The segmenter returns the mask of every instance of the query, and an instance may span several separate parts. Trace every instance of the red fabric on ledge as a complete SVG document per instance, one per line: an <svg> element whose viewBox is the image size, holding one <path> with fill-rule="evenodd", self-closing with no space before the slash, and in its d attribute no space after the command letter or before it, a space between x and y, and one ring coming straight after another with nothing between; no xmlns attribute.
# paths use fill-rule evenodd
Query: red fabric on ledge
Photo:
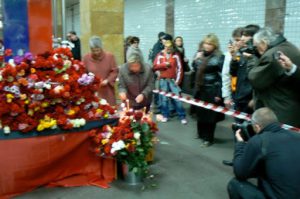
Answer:
<svg viewBox="0 0 300 199"><path fill-rule="evenodd" d="M4 140L0 140L0 198L9 198L32 190L41 186L62 186L66 187L92 185L107 188L109 187L108 183L115 179L116 173L116 165L114 159L103 159L95 155L92 151L90 139L87 132L81 132L77 133L70 133L51 136L44 136L22 139Z"/></svg>

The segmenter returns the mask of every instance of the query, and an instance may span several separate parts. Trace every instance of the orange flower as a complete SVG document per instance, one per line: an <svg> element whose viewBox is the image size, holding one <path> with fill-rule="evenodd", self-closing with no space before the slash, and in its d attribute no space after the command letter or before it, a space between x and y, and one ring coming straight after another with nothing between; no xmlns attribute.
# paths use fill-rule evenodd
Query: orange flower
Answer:
<svg viewBox="0 0 300 199"><path fill-rule="evenodd" d="M18 83L19 83L24 86L28 86L28 82L26 78L20 78L19 80L18 78Z"/></svg>
<svg viewBox="0 0 300 199"><path fill-rule="evenodd" d="M36 73L36 69L34 68L30 68L30 72L33 74L34 73Z"/></svg>

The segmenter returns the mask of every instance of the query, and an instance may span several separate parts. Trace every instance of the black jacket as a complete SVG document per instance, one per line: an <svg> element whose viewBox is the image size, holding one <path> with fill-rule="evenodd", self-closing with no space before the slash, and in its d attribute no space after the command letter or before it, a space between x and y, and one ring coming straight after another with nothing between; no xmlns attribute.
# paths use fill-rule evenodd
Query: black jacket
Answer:
<svg viewBox="0 0 300 199"><path fill-rule="evenodd" d="M222 85L221 73L224 59L224 55L217 53L204 57L203 59L199 58L194 60L193 67L196 72L196 77L194 93L194 98L202 100L211 103L217 104L215 101L215 97L222 97L221 91ZM198 121L205 123L215 123L224 119L224 115L222 113L218 113L210 110L199 107L195 107L194 109L196 113ZM206 61L206 65L205 70L201 71L201 67L203 67L203 62ZM204 71L203 75L199 74ZM221 101L220 103L219 105L221 105Z"/></svg>
<svg viewBox="0 0 300 199"><path fill-rule="evenodd" d="M164 48L163 44L159 41L161 40L158 40L154 45L152 49L152 51L150 55L149 54L149 58L152 62L153 63L158 53L160 53Z"/></svg>
<svg viewBox="0 0 300 199"><path fill-rule="evenodd" d="M249 80L248 79L247 64L247 60L241 56L240 60L238 61L236 61L232 60L230 66L230 74L237 77L237 81L236 90L233 95L233 100L234 98L235 103L244 103L248 104L249 102L252 98L252 87Z"/></svg>
<svg viewBox="0 0 300 199"><path fill-rule="evenodd" d="M234 172L237 178L241 180L245 180L252 177L257 177L261 183L263 191L266 194L267 198L286 199L300 199L300 134L282 129L278 123L273 123L264 128L262 132L250 139L248 143L241 142L237 142L235 147L234 162Z"/></svg>
<svg viewBox="0 0 300 199"><path fill-rule="evenodd" d="M76 41L72 41L72 42L74 45L74 47L72 49L72 53L75 60L81 60L81 46L79 37Z"/></svg>

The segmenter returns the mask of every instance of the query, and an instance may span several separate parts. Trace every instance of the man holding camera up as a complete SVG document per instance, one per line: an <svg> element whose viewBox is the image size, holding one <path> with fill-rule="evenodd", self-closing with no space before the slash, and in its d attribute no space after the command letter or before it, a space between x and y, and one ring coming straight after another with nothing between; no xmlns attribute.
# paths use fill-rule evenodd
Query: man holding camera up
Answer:
<svg viewBox="0 0 300 199"><path fill-rule="evenodd" d="M234 104L234 109L238 111L244 112L250 114L253 112L253 107L251 107L251 102L253 94L252 91L252 87L248 79L247 74L248 76L247 69L247 64L248 58L243 56L243 52L254 53L253 39L252 38L254 34L259 31L260 26L251 24L246 26L240 30L240 41L235 42L235 48L231 48L230 51L232 57L231 59L229 72L231 76L231 91ZM225 102L224 102L227 107L231 103L226 95L226 91L225 87L227 82L223 81L222 89L222 94L225 98ZM232 161L223 160L223 164L230 166L232 166ZM236 123L233 125L238 125L242 123L242 120L235 118ZM223 73L223 80L226 78L226 74ZM238 37L238 32L235 34L237 38ZM234 30L238 31L238 29Z"/></svg>
<svg viewBox="0 0 300 199"><path fill-rule="evenodd" d="M252 113L252 108L249 103L252 99L252 87L248 79L247 74L247 58L246 58L241 54L245 53L243 52L254 53L253 40L252 38L255 33L257 33L260 27L257 25L250 24L243 28L241 35L242 35L241 40L241 41L244 45L240 47L237 51L232 54L232 58L230 66L230 72L231 76L235 76L237 78L235 91L233 93L233 97L235 106L235 110L248 113ZM239 119L237 122L241 122Z"/></svg>
<svg viewBox="0 0 300 199"><path fill-rule="evenodd" d="M264 28L254 35L254 43L260 56L258 57L250 53L244 53L244 56L248 56L248 77L254 90L255 98L255 109L262 107L269 107L275 112L280 122L291 125L296 127L300 127L300 101L299 86L294 83L294 80L284 68L280 66L278 52L282 52L290 58L295 65L300 66L300 53L299 49L287 41L281 34L276 34L271 28Z"/></svg>
<svg viewBox="0 0 300 199"><path fill-rule="evenodd" d="M300 198L300 152L299 148L300 144L300 134L282 129L274 112L268 108L261 108L256 110L252 116L251 123L256 134L246 143L241 136L243 134L240 129L236 133L237 142L235 146L234 165L233 163L234 172L236 177L231 180L228 185L228 191L230 199L251 198L294 199ZM246 180L250 178L258 178L258 186L255 186Z"/></svg>

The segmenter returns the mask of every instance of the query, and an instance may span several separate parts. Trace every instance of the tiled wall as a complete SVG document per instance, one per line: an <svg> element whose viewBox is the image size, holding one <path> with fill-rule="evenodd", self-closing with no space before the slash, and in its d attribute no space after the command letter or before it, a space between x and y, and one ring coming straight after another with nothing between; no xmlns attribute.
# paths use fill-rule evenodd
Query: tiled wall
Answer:
<svg viewBox="0 0 300 199"><path fill-rule="evenodd" d="M157 36L159 32L165 30L165 0L125 0L125 8L124 17L125 21L124 28L124 38L130 35L137 36L140 38L140 47L144 55L144 59L146 60L148 59L149 49L151 49L158 38Z"/></svg>
<svg viewBox="0 0 300 199"><path fill-rule="evenodd" d="M287 0L286 5L286 13L285 22L284 33L286 38L298 47L300 47L300 1L298 0Z"/></svg>
<svg viewBox="0 0 300 199"><path fill-rule="evenodd" d="M80 36L80 7L79 2L76 4L71 5L67 7L66 8L66 20L67 32L72 30L76 31L77 35Z"/></svg>
<svg viewBox="0 0 300 199"><path fill-rule="evenodd" d="M196 51L200 40L208 33L212 32L217 34L220 40L222 51L226 51L227 42L231 37L231 33L234 28L252 23L264 26L265 18L265 0L241 0L237 1L229 0L175 0L175 36L183 36L185 44L187 58L191 59ZM157 33L165 29L165 0L125 0L125 37L129 35L138 35L141 39L141 47L145 55L148 56L148 51L157 39ZM286 0L286 11L284 33L288 40L300 47L300 0Z"/></svg>
<svg viewBox="0 0 300 199"><path fill-rule="evenodd" d="M175 35L181 35L184 39L187 57L191 59L196 51L199 43L205 35L211 32L217 34L220 40L222 51L226 51L226 47L231 36L231 33L234 28L252 23L264 26L265 10L265 0L241 0L237 1L229 0L210 0L209 2L206 0L175 0Z"/></svg>

